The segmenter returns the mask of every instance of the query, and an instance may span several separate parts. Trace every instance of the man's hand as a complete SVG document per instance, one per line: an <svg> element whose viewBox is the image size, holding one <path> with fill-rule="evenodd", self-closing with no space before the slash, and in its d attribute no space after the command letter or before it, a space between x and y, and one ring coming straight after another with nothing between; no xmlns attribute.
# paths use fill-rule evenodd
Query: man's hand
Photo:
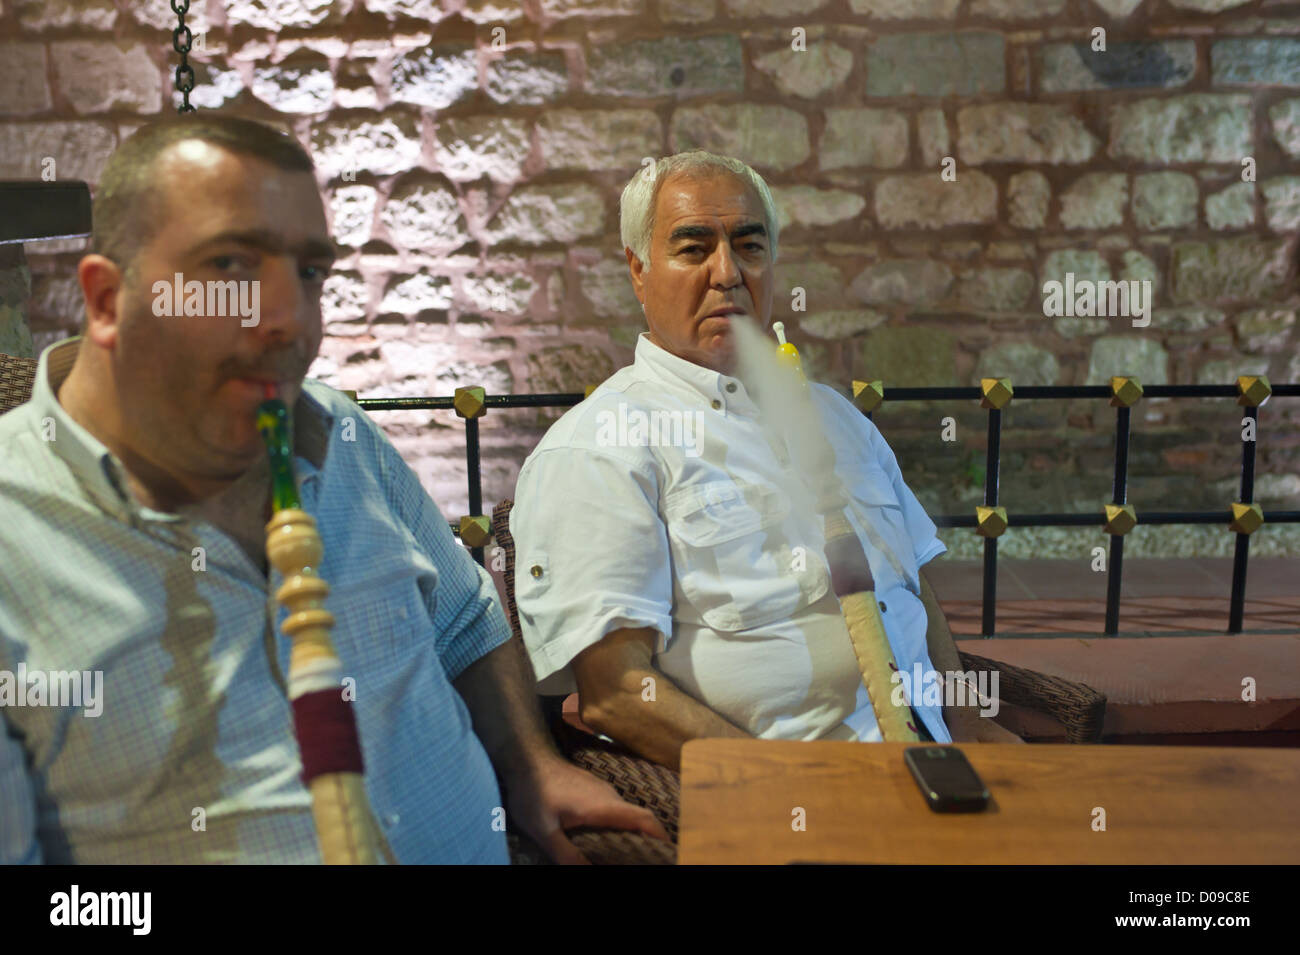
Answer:
<svg viewBox="0 0 1300 955"><path fill-rule="evenodd" d="M945 721L954 742L1025 743L1022 738L1000 726L991 718L980 717L977 710L973 708L947 708L944 713Z"/></svg>
<svg viewBox="0 0 1300 955"><path fill-rule="evenodd" d="M668 841L670 836L649 810L624 801L610 785L560 757L544 763L533 772L516 777L513 788L507 795L507 811L516 824L545 850L554 862L561 864L588 864L588 860L566 837L564 830L587 826L630 830Z"/></svg>

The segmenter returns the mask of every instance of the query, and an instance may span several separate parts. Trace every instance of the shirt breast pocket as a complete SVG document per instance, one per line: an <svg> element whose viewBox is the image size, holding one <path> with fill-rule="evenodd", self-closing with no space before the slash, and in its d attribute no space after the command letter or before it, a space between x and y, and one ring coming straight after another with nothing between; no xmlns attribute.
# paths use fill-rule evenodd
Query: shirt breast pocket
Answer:
<svg viewBox="0 0 1300 955"><path fill-rule="evenodd" d="M733 632L758 627L794 615L824 594L829 584L822 557L792 543L783 525L792 510L788 498L777 489L728 481L683 488L667 496L664 508L677 588L685 602L675 601L675 615L688 622L701 623L716 631Z"/></svg>

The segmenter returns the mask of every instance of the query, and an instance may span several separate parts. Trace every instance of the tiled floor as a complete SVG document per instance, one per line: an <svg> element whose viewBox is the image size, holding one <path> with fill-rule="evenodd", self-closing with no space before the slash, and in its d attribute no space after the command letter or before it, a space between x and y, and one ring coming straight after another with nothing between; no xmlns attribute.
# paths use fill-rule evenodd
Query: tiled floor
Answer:
<svg viewBox="0 0 1300 955"><path fill-rule="evenodd" d="M1227 627L1233 562L1228 558L1130 559L1124 560L1119 629L1121 635L1224 633ZM1042 560L998 560L997 634L1103 633L1107 574L1091 571L1087 561ZM1249 562L1243 628L1247 632L1300 633L1300 559L1258 558ZM982 561L940 561L926 568L955 636L981 635L982 610Z"/></svg>

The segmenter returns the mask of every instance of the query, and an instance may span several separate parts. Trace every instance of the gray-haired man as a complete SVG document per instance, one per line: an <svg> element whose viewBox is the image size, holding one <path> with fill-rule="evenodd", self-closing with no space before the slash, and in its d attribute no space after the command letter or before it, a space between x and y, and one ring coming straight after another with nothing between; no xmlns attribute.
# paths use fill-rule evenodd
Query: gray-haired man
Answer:
<svg viewBox="0 0 1300 955"><path fill-rule="evenodd" d="M589 726L674 769L684 742L701 737L874 740L881 738L822 554L821 528L789 507L798 479L768 442L752 393L738 377L734 321L744 315L765 329L770 321L778 229L774 202L762 177L738 160L698 151L671 156L633 177L621 197L621 231L631 279L650 328L638 341L634 364L620 370L553 426L521 470L511 524L520 555L517 594L524 634L542 692L579 692L581 717ZM849 515L872 563L887 633L901 671L960 670L956 649L934 595L918 568L945 550L876 428L833 389L818 385L812 390L824 427L838 453L836 469L852 499ZM1017 739L967 709L941 708L913 695L911 703L933 740ZM899 559L886 561L867 538L874 537Z"/></svg>

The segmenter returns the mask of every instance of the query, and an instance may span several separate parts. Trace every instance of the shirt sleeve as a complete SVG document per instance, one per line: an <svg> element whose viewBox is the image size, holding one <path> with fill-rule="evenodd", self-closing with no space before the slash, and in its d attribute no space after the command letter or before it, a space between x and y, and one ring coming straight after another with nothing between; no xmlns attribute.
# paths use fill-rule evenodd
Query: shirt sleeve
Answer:
<svg viewBox="0 0 1300 955"><path fill-rule="evenodd" d="M409 467L382 434L377 434L385 490L396 515L415 539L415 545L437 570L436 582L421 586L423 599L434 625L435 647L449 680L453 680L469 665L508 640L512 634L495 586L490 576L452 534L448 523Z"/></svg>
<svg viewBox="0 0 1300 955"><path fill-rule="evenodd" d="M38 864L42 862L41 848L36 836L36 815L35 794L27 771L25 753L18 741L11 737L7 722L0 713L0 865L23 864Z"/></svg>
<svg viewBox="0 0 1300 955"><path fill-rule="evenodd" d="M515 587L522 632L543 694L564 694L577 690L570 665L573 658L614 630L626 627L652 627L660 634L659 650L671 636L672 586L667 532L658 512L659 482L650 466L617 453L564 447L537 452L521 471L510 521L517 552Z"/></svg>
<svg viewBox="0 0 1300 955"><path fill-rule="evenodd" d="M877 427L863 416L871 436L871 440L877 463L888 477L902 508L904 520L912 545L916 563L919 568L947 551L947 546L937 537L937 528L903 478L894 453Z"/></svg>

